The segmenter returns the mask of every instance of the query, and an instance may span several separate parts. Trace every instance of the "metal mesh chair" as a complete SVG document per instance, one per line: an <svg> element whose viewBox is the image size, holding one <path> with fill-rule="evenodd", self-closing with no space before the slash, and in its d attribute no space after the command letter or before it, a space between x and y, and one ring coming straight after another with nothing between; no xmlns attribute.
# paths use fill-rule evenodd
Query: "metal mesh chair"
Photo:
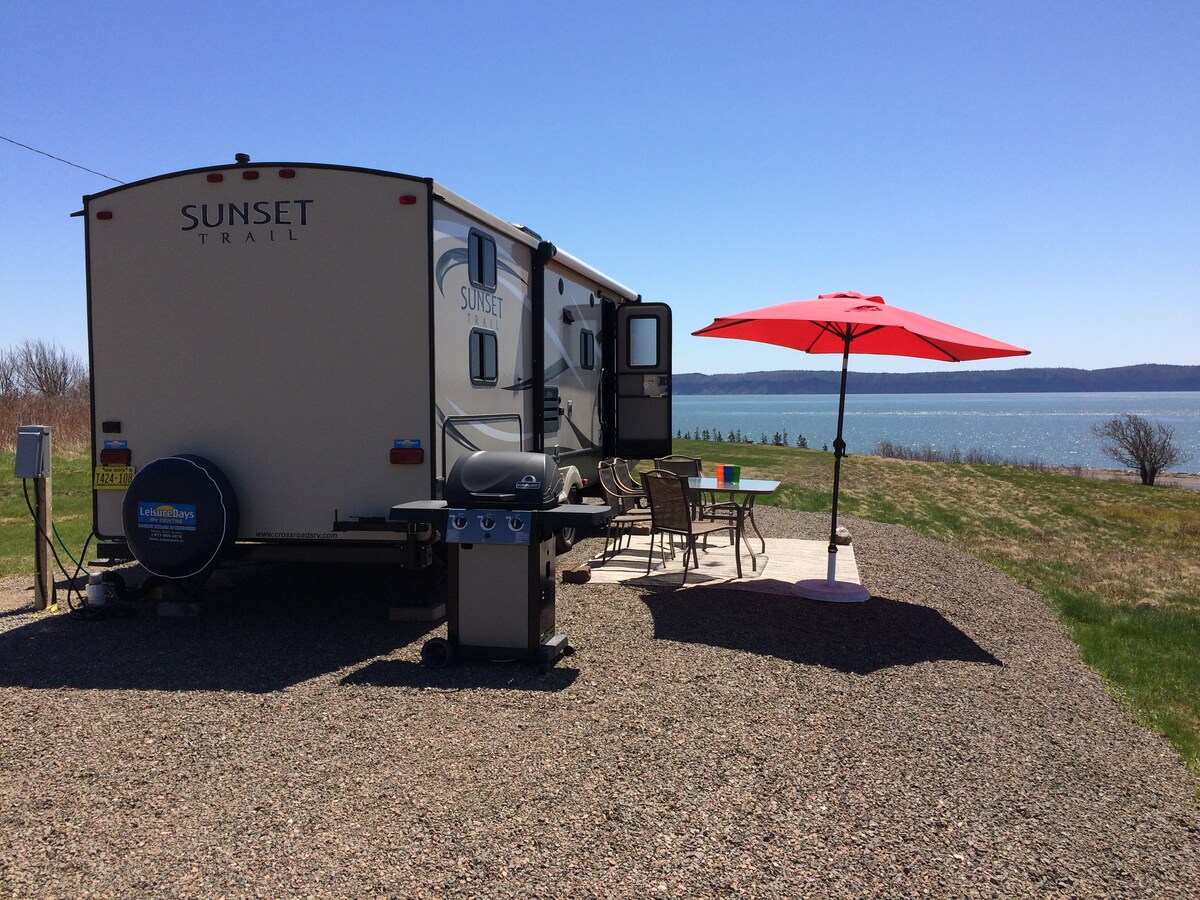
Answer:
<svg viewBox="0 0 1200 900"><path fill-rule="evenodd" d="M624 489L617 480L612 460L602 460L598 465L598 474L606 502L613 510L614 514L610 520L606 534L606 542L602 557L607 557L611 551L613 555L620 551L623 539L628 540L636 526L650 524L650 510L637 507L637 502L645 496L640 493L632 494Z"/></svg>
<svg viewBox="0 0 1200 900"><path fill-rule="evenodd" d="M644 489L635 479L626 460L619 457L615 457L611 460L613 473L622 490L638 499L637 505L644 508L648 506L648 501Z"/></svg>
<svg viewBox="0 0 1200 900"><path fill-rule="evenodd" d="M666 552L664 541L665 535L678 536L685 540L683 582L686 583L689 562L689 558L699 566L696 544L697 539L719 531L729 531L732 545L739 540L737 522L708 522L693 519L686 480L670 471L655 469L643 474L642 482L650 499L651 523L651 541L647 569L649 575L654 558L654 539L657 534L664 563ZM737 558L737 574L741 578L741 563Z"/></svg>
<svg viewBox="0 0 1200 900"><path fill-rule="evenodd" d="M672 472L682 477L699 477L702 473L701 458L677 454L671 454L654 460L655 468Z"/></svg>
<svg viewBox="0 0 1200 900"><path fill-rule="evenodd" d="M728 502L718 502L710 492L695 492L692 514L694 518L734 522L738 519L736 505ZM655 468L673 472L683 478L698 477L702 475L702 458L678 454L673 454L655 459Z"/></svg>

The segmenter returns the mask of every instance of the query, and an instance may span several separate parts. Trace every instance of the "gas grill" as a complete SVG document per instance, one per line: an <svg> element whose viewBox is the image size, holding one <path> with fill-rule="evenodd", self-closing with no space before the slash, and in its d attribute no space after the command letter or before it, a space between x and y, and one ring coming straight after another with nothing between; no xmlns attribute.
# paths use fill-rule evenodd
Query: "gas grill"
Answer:
<svg viewBox="0 0 1200 900"><path fill-rule="evenodd" d="M537 452L478 451L459 459L451 470L440 501L418 501L392 507L389 524L429 524L442 531L448 550L447 639L431 639L422 648L422 660L428 667L442 667L457 658L521 659L548 670L560 656L573 652L564 635L555 632L556 571L554 529L603 526L612 513L608 506L558 503L563 479L553 458Z"/></svg>

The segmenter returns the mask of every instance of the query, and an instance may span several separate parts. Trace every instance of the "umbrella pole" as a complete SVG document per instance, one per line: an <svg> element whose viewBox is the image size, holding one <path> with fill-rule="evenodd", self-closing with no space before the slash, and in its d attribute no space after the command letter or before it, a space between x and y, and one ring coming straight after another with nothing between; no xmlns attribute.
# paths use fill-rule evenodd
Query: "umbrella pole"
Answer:
<svg viewBox="0 0 1200 900"><path fill-rule="evenodd" d="M835 456L830 537L828 551L827 584L832 587L836 580L836 556L838 551L836 540L841 461L844 454L846 445L843 436L844 407L846 394L848 363L851 340L850 333L848 329L844 336L844 342L836 436L834 442L834 452Z"/></svg>
<svg viewBox="0 0 1200 900"><path fill-rule="evenodd" d="M840 582L836 580L836 563L838 547L836 542L841 460L845 452L845 442L843 436L843 426L849 351L852 336L848 330L844 337L844 347L836 435L834 443L835 464L827 574L827 579L808 579L795 582L793 593L803 598L820 601L853 603L866 601L871 595L862 585L854 582Z"/></svg>

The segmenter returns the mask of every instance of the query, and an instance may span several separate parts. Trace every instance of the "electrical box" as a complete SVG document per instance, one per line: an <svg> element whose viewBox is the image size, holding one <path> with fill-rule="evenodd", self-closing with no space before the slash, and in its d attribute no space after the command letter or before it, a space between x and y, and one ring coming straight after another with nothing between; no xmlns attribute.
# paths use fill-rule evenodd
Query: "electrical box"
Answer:
<svg viewBox="0 0 1200 900"><path fill-rule="evenodd" d="M15 469L15 478L44 478L50 476L51 464L51 427L43 425L23 425L18 427Z"/></svg>

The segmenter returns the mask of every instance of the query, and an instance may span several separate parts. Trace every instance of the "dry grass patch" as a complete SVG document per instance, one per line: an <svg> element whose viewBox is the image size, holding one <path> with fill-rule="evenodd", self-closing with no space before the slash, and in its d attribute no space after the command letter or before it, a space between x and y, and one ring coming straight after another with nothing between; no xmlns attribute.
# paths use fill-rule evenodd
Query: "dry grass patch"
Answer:
<svg viewBox="0 0 1200 900"><path fill-rule="evenodd" d="M36 396L0 397L0 452L14 452L18 427L22 425L50 425L52 445L55 451L91 447L90 403L87 397L51 398Z"/></svg>

